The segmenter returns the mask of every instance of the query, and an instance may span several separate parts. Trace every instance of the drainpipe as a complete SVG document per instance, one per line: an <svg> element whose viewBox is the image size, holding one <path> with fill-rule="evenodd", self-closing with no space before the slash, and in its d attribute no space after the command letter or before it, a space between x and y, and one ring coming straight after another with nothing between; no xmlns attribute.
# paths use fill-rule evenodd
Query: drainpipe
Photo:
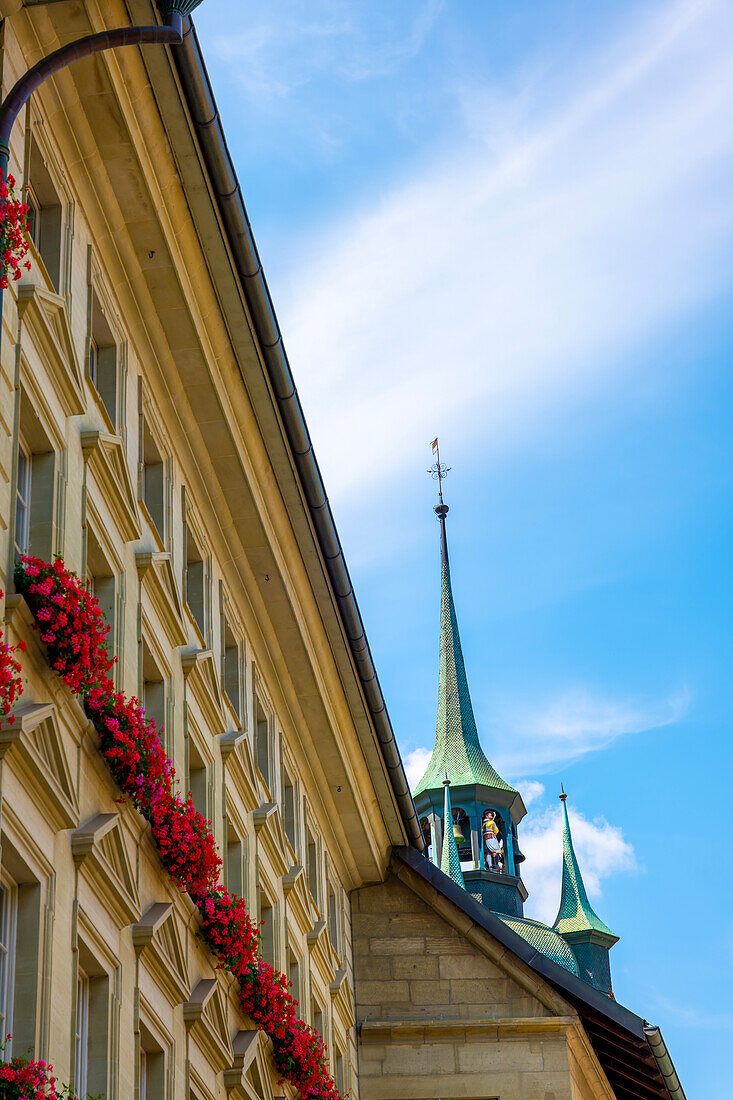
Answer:
<svg viewBox="0 0 733 1100"><path fill-rule="evenodd" d="M0 175L7 176L10 156L10 137L13 126L20 112L31 96L47 79L81 58L110 49L133 45L154 44L180 45L183 40L183 20L202 0L159 0L158 4L163 20L162 25L125 27L89 35L60 48L41 60L18 79L0 106ZM20 394L19 379L16 378L15 405L13 423L14 432L10 490L11 514L14 514L17 489L17 456ZM11 539L8 556L9 564L6 588L13 592L13 571L14 553ZM3 291L0 287L0 352L2 336ZM13 535L13 524L9 532Z"/></svg>
<svg viewBox="0 0 733 1100"><path fill-rule="evenodd" d="M685 1100L685 1094L663 1038L659 1027L646 1025L644 1029L644 1034L664 1081L671 1100Z"/></svg>

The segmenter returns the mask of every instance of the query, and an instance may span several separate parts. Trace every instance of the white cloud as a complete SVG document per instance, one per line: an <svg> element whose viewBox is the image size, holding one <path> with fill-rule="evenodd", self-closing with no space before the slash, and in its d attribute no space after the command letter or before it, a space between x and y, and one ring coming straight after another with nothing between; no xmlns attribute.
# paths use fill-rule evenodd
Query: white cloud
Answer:
<svg viewBox="0 0 733 1100"><path fill-rule="evenodd" d="M406 754L403 761L408 782L411 789L413 791L425 772L432 753L432 748L419 747Z"/></svg>
<svg viewBox="0 0 733 1100"><path fill-rule="evenodd" d="M529 898L525 908L526 915L550 924L555 920L559 906L561 887L562 845L562 823L559 805L528 815L521 828L520 846L527 860L522 864L522 877L529 892ZM633 871L637 867L633 848L624 838L621 828L613 825L600 818L590 820L572 809L570 815L574 846L589 897L593 904L602 897L602 883L609 877L619 873ZM603 920L603 911L599 915Z"/></svg>
<svg viewBox="0 0 733 1100"><path fill-rule="evenodd" d="M537 780L532 780L518 779L514 784L521 794L523 799L524 804L527 809L534 803L540 800L545 793L545 785Z"/></svg>
<svg viewBox="0 0 733 1100"><path fill-rule="evenodd" d="M733 102L733 7L721 0L680 0L631 25L619 39L573 69L561 58L534 82L525 80L519 101L493 94L483 135L472 117L470 134L443 148L431 165L309 243L290 274L280 311L287 344L331 495L345 498L414 467L437 430L457 450L475 432L495 450L525 438L529 425L545 423L551 404L574 405L599 384L622 377L631 350L660 327L675 323L728 284L733 226L733 129L729 123Z"/></svg>
<svg viewBox="0 0 733 1100"><path fill-rule="evenodd" d="M502 775L513 776L530 771L535 773L553 771L590 753L606 748L619 737L671 725L681 720L688 711L691 704L691 694L687 688L682 688L659 700L614 699L596 695L584 688L566 691L546 702L528 703L512 699L495 702L483 728L502 731L496 742L496 748L491 754L492 761Z"/></svg>

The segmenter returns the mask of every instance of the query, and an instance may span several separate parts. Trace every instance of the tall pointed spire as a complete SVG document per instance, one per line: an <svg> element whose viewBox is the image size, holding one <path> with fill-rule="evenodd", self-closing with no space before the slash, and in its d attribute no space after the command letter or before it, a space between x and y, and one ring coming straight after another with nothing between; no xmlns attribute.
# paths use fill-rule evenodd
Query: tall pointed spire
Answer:
<svg viewBox="0 0 733 1100"><path fill-rule="evenodd" d="M450 877L456 884L465 890L465 883L461 866L460 859L453 830L452 810L449 790L451 781L446 777L444 781L444 831L440 867L441 871Z"/></svg>
<svg viewBox="0 0 733 1100"><path fill-rule="evenodd" d="M567 796L561 786L560 799L562 803L563 823L563 849L562 890L559 910L553 928L572 946L581 970L581 976L603 992L611 994L611 984L608 951L619 939L596 914L589 901L573 845L567 809Z"/></svg>
<svg viewBox="0 0 733 1100"><path fill-rule="evenodd" d="M563 823L563 852L562 891L559 911L553 927L560 933L584 931L597 931L614 938L614 943L618 939L598 916L593 909L588 898L573 845L566 803L567 796L562 788L560 798L562 803Z"/></svg>
<svg viewBox="0 0 733 1100"><path fill-rule="evenodd" d="M446 773L453 785L469 785L480 784L508 791L515 790L501 778L488 761L480 745L476 725L465 668L452 591L446 532L446 518L449 508L442 501L441 491L441 502L435 509L441 528L442 593L441 610L439 693L436 738L432 755L425 774L415 789L415 796L424 790L438 789Z"/></svg>

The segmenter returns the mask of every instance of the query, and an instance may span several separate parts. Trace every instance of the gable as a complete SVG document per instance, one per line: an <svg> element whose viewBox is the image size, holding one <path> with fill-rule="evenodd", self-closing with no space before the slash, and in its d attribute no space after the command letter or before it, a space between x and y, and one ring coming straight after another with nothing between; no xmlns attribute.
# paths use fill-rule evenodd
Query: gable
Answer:
<svg viewBox="0 0 733 1100"><path fill-rule="evenodd" d="M66 415L79 415L84 413L86 406L84 377L71 333L65 298L43 288L39 284L25 283L18 287L18 312L21 322L26 325L43 357L43 361L53 378Z"/></svg>
<svg viewBox="0 0 733 1100"><path fill-rule="evenodd" d="M153 607L165 631L169 644L177 647L185 644L188 636L183 619L183 605L173 569L169 552L161 551L140 551L135 554L138 575L143 583L143 591L150 599Z"/></svg>
<svg viewBox="0 0 733 1100"><path fill-rule="evenodd" d="M15 710L13 724L7 718L0 720L0 757L13 748L12 766L18 768L25 787L37 795L38 804L54 829L70 828L78 823L79 811L75 783L65 747L56 707L52 704L41 704L26 702Z"/></svg>
<svg viewBox="0 0 733 1100"><path fill-rule="evenodd" d="M145 964L170 1000L171 1004L176 1005L185 1000L189 986L188 970L184 946L180 928L181 920L172 902L157 902L150 906L141 919L132 929L134 946L139 954L144 953Z"/></svg>
<svg viewBox="0 0 733 1100"><path fill-rule="evenodd" d="M136 878L119 814L99 813L71 833L71 850L75 864L90 881L96 892L105 899L110 911L118 918L127 923L138 919L140 910Z"/></svg>
<svg viewBox="0 0 733 1100"><path fill-rule="evenodd" d="M224 705L215 658L211 649L193 649L182 652L181 663L184 677L186 681L190 699L195 700L207 725L223 733L227 728L227 713Z"/></svg>
<svg viewBox="0 0 733 1100"><path fill-rule="evenodd" d="M391 873L384 883L355 891L352 895L352 924L357 1021L402 1021L438 1018L445 1020L474 1020L478 1018L525 1018L555 1015L552 1005L560 1000L549 987L542 1001L535 992L540 982L537 976L513 965L505 948L496 941L493 956L473 937L468 939L468 921L464 932L455 926L443 914Z"/></svg>
<svg viewBox="0 0 733 1100"><path fill-rule="evenodd" d="M140 539L141 531L137 502L126 458L123 439L119 436L95 430L81 431L82 454L98 486L102 499L111 506L124 538L128 541Z"/></svg>

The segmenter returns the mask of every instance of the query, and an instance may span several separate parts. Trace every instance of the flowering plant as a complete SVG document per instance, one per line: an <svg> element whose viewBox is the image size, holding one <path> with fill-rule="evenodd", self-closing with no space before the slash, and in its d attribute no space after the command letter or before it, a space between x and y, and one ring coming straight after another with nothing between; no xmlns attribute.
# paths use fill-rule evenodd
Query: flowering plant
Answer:
<svg viewBox="0 0 733 1100"><path fill-rule="evenodd" d="M12 281L18 280L22 274L21 265L30 271L31 263L25 259L29 248L27 236L28 230L28 204L15 198L15 178L9 173L6 177L0 176L0 289L7 289L10 281L9 276L12 271Z"/></svg>
<svg viewBox="0 0 733 1100"><path fill-rule="evenodd" d="M21 666L14 654L16 650L25 651L26 647L25 643L21 640L16 648L11 646L3 640L0 633L0 715L4 717L9 714L23 690L21 675ZM9 719L10 724L14 723L14 714ZM0 589L0 599L4 597L4 592Z"/></svg>
<svg viewBox="0 0 733 1100"><path fill-rule="evenodd" d="M76 694L85 694L97 686L109 684L107 675L113 664L106 651L106 636L109 631L98 603L73 573L65 568L62 560L58 557L52 564L24 554L15 565L15 585L25 598L39 625L41 639L47 646L52 666Z"/></svg>
<svg viewBox="0 0 733 1100"><path fill-rule="evenodd" d="M201 916L200 935L222 967L239 980L241 1007L273 1041L273 1060L282 1077L292 1083L304 1100L342 1100L328 1072L325 1047L319 1035L298 1018L287 979L258 955L258 936L243 899L228 892L219 882L221 862L209 824L194 806L190 794L184 799L176 789L175 769L164 751L155 723L148 719L138 700L116 692L108 674L112 666L104 643L108 630L97 602L59 559L52 564L24 555L16 565L15 584L28 602L54 668L74 692L82 696L87 713L98 732L100 749L120 790L149 823L161 860L175 884L189 893ZM27 1094L30 1100L47 1094Z"/></svg>
<svg viewBox="0 0 733 1100"><path fill-rule="evenodd" d="M0 1061L0 1100L81 1100L71 1086L58 1083L54 1078L52 1065L42 1060L29 1060L23 1057L17 1057L4 1061ZM0 1044L1 1054L12 1037L9 1033ZM103 1100L100 1096L91 1097L88 1093L85 1100Z"/></svg>
<svg viewBox="0 0 733 1100"><path fill-rule="evenodd" d="M58 1100L52 1073L52 1066L42 1061L29 1061L19 1057L0 1063L0 1097L4 1100Z"/></svg>

